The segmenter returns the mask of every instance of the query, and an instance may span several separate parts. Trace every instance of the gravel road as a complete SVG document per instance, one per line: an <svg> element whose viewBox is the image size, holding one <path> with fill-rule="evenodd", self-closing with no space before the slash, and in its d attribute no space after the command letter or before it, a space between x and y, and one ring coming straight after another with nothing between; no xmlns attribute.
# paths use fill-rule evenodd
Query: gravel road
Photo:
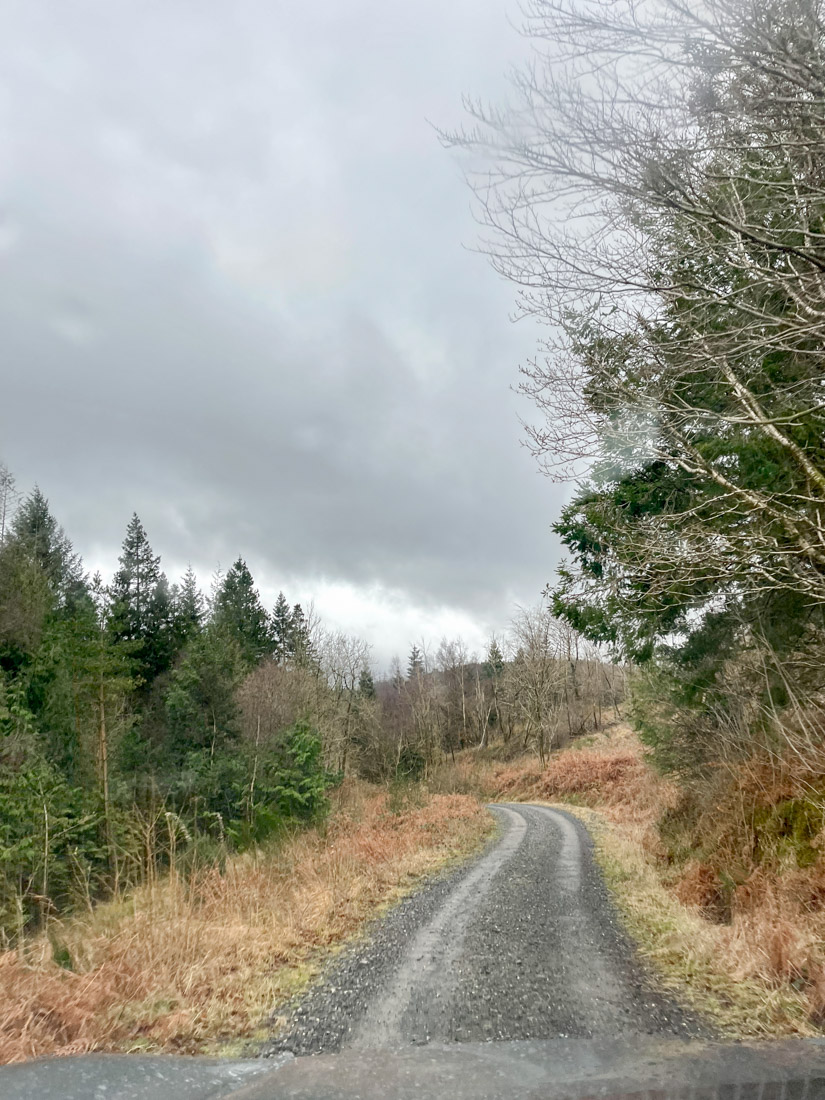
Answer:
<svg viewBox="0 0 825 1100"><path fill-rule="evenodd" d="M290 1006L285 1020L262 1052L268 1056L287 1050L300 1054L330 1053L345 1049L387 1049L410 1043L575 1038L609 1039L636 1035L707 1036L700 1022L655 989L621 929L592 854L592 843L582 824L570 815L543 807L513 804L492 806L501 824L500 837L469 865L433 881L374 925L370 935L338 959L309 994Z"/></svg>

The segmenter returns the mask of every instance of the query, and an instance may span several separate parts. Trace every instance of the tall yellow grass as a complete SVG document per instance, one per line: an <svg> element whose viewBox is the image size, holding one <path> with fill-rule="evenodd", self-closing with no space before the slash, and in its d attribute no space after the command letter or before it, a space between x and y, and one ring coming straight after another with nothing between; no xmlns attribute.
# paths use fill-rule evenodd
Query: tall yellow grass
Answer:
<svg viewBox="0 0 825 1100"><path fill-rule="evenodd" d="M326 829L299 832L270 851L230 859L223 871L208 866L183 877L173 875L122 900L101 905L90 915L51 925L48 934L0 957L0 1062L12 1062L46 1054L145 1049L194 1053L213 1048L219 1041L248 1037L275 1006L302 985L332 949L354 935L367 919L425 874L477 846L492 827L490 815L470 796L421 794L417 802L392 812L386 792L347 782L337 798L337 806ZM71 971L53 962L57 953L71 960Z"/></svg>

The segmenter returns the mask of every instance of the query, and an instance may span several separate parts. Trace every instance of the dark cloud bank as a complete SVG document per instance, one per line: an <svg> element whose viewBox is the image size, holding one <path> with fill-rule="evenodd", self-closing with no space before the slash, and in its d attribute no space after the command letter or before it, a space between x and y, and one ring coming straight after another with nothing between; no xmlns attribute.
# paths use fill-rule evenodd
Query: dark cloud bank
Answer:
<svg viewBox="0 0 825 1100"><path fill-rule="evenodd" d="M557 550L549 530L561 493L541 478L520 443L515 369L535 348L536 330L508 322L514 295L480 257L462 247L477 236L456 160L441 148L428 121L459 122L462 91L497 97L525 47L507 25L507 10L466 0L302 5L270 2L44 3L8 4L2 44L0 204L0 318L5 376L0 401L0 453L24 486L39 481L81 552L93 563L112 564L130 514L136 509L171 570L190 559L202 571L244 552L268 594L285 583L302 594L318 590L320 611L378 631L379 656L406 643L403 631L472 623L479 633L507 621L513 601L533 601L551 573Z"/></svg>

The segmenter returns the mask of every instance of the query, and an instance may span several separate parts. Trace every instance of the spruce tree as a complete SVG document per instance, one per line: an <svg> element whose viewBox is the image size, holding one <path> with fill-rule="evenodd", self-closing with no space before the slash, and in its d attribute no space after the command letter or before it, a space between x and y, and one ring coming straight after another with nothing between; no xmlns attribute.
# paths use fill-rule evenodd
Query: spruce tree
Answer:
<svg viewBox="0 0 825 1100"><path fill-rule="evenodd" d="M32 660L40 644L50 615L54 609L54 596L43 571L18 540L10 538L0 547L0 667L14 673Z"/></svg>
<svg viewBox="0 0 825 1100"><path fill-rule="evenodd" d="M278 663L285 664L293 655L292 626L292 612L282 590L279 594L271 616L271 629L274 655Z"/></svg>
<svg viewBox="0 0 825 1100"><path fill-rule="evenodd" d="M180 651L190 639L199 633L202 628L205 616L205 601L197 583L197 578L190 564L179 585L173 589L172 602L173 627L176 653Z"/></svg>
<svg viewBox="0 0 825 1100"><path fill-rule="evenodd" d="M500 675L504 667L504 659L495 637L491 641L486 659L483 667L484 675L488 678L492 678Z"/></svg>
<svg viewBox="0 0 825 1100"><path fill-rule="evenodd" d="M367 699L375 699L376 693L373 676L369 667L365 665L362 669L360 674L358 688L359 695Z"/></svg>
<svg viewBox="0 0 825 1100"><path fill-rule="evenodd" d="M177 666L171 674L165 702L170 728L170 748L178 765L188 758L192 762L205 750L209 759L236 739L238 726L237 690L244 676L245 664L238 641L212 623L190 643Z"/></svg>
<svg viewBox="0 0 825 1100"><path fill-rule="evenodd" d="M113 641L128 647L134 660L136 676L147 686L157 674L168 668L171 655L169 634L170 602L168 584L160 569L160 557L155 555L139 517L135 513L128 526L119 560L120 566L109 589L110 606L109 627Z"/></svg>
<svg viewBox="0 0 825 1100"><path fill-rule="evenodd" d="M71 542L51 512L48 501L39 488L35 487L19 507L12 521L9 542L16 542L30 559L42 572L54 597L56 606L69 612L88 595L80 557L73 550Z"/></svg>
<svg viewBox="0 0 825 1100"><path fill-rule="evenodd" d="M156 676L169 668L178 649L173 597L166 575L161 573L150 599L148 611L151 650L152 672Z"/></svg>
<svg viewBox="0 0 825 1100"><path fill-rule="evenodd" d="M213 620L217 628L236 640L246 664L251 667L265 656L272 653L273 649L269 618L262 604L251 574L244 560L240 557L228 571L216 595L213 616Z"/></svg>
<svg viewBox="0 0 825 1100"><path fill-rule="evenodd" d="M300 604L296 603L293 607L291 617L291 655L296 664L309 665L316 659L313 651L308 622Z"/></svg>
<svg viewBox="0 0 825 1100"><path fill-rule="evenodd" d="M424 670L422 654L417 645L413 644L408 660L407 677L408 680L416 679L421 676Z"/></svg>

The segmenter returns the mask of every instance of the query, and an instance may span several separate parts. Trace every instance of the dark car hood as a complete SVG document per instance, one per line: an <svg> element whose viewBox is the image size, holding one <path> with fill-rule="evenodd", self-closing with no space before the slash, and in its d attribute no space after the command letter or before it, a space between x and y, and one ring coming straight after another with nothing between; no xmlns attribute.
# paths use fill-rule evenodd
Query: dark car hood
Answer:
<svg viewBox="0 0 825 1100"><path fill-rule="evenodd" d="M412 1046L391 1051L367 1050L312 1057L234 1061L166 1056L94 1055L61 1059L44 1059L0 1069L0 1099L5 1100L258 1100L423 1100L445 1097L454 1100L524 1100L531 1098L583 1100L588 1097L627 1097L643 1094L651 1100L688 1097L704 1100L757 1096L764 1100L825 1097L825 1040L793 1040L746 1044L650 1039L600 1040L557 1040Z"/></svg>

